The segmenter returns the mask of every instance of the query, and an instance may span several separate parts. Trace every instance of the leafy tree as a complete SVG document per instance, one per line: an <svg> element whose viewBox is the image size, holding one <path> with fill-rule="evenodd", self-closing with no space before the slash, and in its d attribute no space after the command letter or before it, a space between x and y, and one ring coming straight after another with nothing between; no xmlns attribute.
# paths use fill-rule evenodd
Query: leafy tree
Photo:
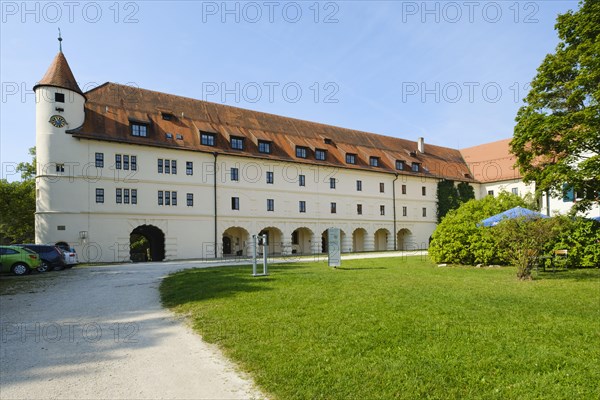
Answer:
<svg viewBox="0 0 600 400"><path fill-rule="evenodd" d="M5 244L14 243L33 242L35 237L35 211L36 207L35 188L35 177L36 169L35 148L30 148L29 152L33 157L32 163L20 163L17 167L17 171L21 172L22 181L10 182L4 179L0 180L0 243Z"/></svg>
<svg viewBox="0 0 600 400"><path fill-rule="evenodd" d="M511 265L516 266L517 270L517 277L522 280L526 280L531 279L531 273L533 269L537 264L540 256L545 253L545 248L550 241L551 244L563 229L562 224L564 221L558 218L551 218L545 219L541 218L533 219L521 217L522 218L509 219L503 220L496 226L490 229L496 238L498 246L504 251L504 255Z"/></svg>
<svg viewBox="0 0 600 400"><path fill-rule="evenodd" d="M443 180L438 182L437 191L437 217L438 223L441 222L442 218L451 210L458 208L462 203L475 198L474 189L467 182L461 182L456 187L453 180Z"/></svg>
<svg viewBox="0 0 600 400"><path fill-rule="evenodd" d="M36 173L36 147L31 147L28 152L32 157L32 162L28 163L26 162L22 162L18 164L16 169L21 173L22 180L30 180L35 179Z"/></svg>
<svg viewBox="0 0 600 400"><path fill-rule="evenodd" d="M448 263L472 265L481 263L486 264L503 262L505 258L503 254L497 247L496 239L490 229L484 229L477 226L480 221L484 219L514 207L519 206L532 208L531 202L516 195L503 192L496 197L487 196L479 200L473 199L461 205L458 209L448 212L436 229L433 234L428 253L434 262L444 262Z"/></svg>
<svg viewBox="0 0 600 400"><path fill-rule="evenodd" d="M35 209L35 180L28 180L21 182L9 182L3 179L0 182L0 242L4 244L14 243L33 242L35 235L35 223L34 219Z"/></svg>
<svg viewBox="0 0 600 400"><path fill-rule="evenodd" d="M597 201L600 187L600 2L596 0L583 0L578 11L559 15L555 26L560 40L555 53L546 56L531 84L531 89L517 115L513 139L510 144L512 153L516 156L518 166L525 182L535 182L538 193L547 192L553 195L563 195L568 188L562 184L568 183L583 199L575 204L574 210L587 210Z"/></svg>

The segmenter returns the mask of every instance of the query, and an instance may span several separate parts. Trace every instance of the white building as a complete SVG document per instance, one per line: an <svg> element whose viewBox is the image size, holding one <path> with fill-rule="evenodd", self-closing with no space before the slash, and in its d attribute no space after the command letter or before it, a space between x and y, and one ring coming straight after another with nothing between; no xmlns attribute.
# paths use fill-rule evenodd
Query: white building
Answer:
<svg viewBox="0 0 600 400"><path fill-rule="evenodd" d="M492 188L472 173L459 150L426 144L422 138L416 142L257 112L111 83L106 83L85 93L80 90L63 53L59 52L44 77L34 88L36 95L37 198L36 241L43 243L67 242L76 248L84 261L118 262L145 256L130 253L130 244L143 236L150 242L149 256L152 260L202 258L247 255L251 234L268 233L271 253L284 255L321 253L327 249L325 230L337 226L342 232L342 252L425 249L436 224L436 190L439 179L470 182L480 197Z"/></svg>

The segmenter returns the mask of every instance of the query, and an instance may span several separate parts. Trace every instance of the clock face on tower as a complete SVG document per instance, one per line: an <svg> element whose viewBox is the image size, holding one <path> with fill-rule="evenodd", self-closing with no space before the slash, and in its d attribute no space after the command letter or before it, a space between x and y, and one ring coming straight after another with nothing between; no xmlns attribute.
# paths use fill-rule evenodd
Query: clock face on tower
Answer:
<svg viewBox="0 0 600 400"><path fill-rule="evenodd" d="M63 116L59 115L54 115L50 117L49 122L54 126L58 128L60 128L64 127L67 123L67 122Z"/></svg>

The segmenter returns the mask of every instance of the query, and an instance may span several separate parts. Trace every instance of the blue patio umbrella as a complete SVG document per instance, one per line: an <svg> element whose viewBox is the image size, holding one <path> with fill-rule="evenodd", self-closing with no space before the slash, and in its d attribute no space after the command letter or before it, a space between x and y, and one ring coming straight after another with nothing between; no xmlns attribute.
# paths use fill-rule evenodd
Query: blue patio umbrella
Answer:
<svg viewBox="0 0 600 400"><path fill-rule="evenodd" d="M483 220L477 225L487 227L495 226L503 220L506 219L512 219L516 218L523 217L530 219L539 218L549 218L549 217L541 213L524 208L520 207L516 207L493 216Z"/></svg>

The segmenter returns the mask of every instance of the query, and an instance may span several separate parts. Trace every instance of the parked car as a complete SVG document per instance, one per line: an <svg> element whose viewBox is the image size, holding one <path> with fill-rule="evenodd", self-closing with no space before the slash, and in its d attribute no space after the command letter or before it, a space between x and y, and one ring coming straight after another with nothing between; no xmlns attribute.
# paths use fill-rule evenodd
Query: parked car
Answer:
<svg viewBox="0 0 600 400"><path fill-rule="evenodd" d="M38 254L28 249L15 246L0 246L0 270L3 272L11 272L17 275L24 275L29 273L33 269L38 268L41 264L41 259Z"/></svg>
<svg viewBox="0 0 600 400"><path fill-rule="evenodd" d="M67 243L63 242L60 242L55 245L63 252L63 254L64 258L67 265L66 267L69 268L73 267L74 265L78 264L78 256L74 248L70 247Z"/></svg>
<svg viewBox="0 0 600 400"><path fill-rule="evenodd" d="M67 265L65 261L64 256L62 252L58 247L54 245L36 244L19 244L15 246L26 248L33 251L39 255L41 259L41 265L37 268L38 272L44 272L54 270L58 271L64 269Z"/></svg>

